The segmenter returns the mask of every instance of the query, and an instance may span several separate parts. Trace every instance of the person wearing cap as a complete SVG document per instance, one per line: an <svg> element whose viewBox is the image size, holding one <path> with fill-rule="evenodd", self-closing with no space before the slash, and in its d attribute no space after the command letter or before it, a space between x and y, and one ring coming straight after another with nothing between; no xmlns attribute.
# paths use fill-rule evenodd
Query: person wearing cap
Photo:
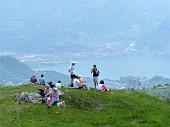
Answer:
<svg viewBox="0 0 170 127"><path fill-rule="evenodd" d="M68 71L69 71L71 79L71 87L73 87L73 81L76 75L75 74L75 68L76 62L72 62L72 63Z"/></svg>
<svg viewBox="0 0 170 127"><path fill-rule="evenodd" d="M93 73L93 80L95 87L95 89L98 84L98 79L100 72L95 64L94 66L93 64L93 68L91 69L91 73Z"/></svg>
<svg viewBox="0 0 170 127"><path fill-rule="evenodd" d="M52 94L52 89L49 84L48 86L47 84L47 87L44 91L44 95L46 96L50 96L51 98Z"/></svg>
<svg viewBox="0 0 170 127"><path fill-rule="evenodd" d="M53 88L53 93L51 98L52 99L48 101L48 108L51 108L52 105L58 102L59 102L59 93L57 88Z"/></svg>

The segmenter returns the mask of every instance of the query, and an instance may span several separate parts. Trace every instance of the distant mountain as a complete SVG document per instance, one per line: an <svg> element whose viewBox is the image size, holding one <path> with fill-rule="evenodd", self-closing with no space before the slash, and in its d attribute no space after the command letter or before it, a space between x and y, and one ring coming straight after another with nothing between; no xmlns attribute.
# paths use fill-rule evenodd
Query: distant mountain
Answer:
<svg viewBox="0 0 170 127"><path fill-rule="evenodd" d="M68 84L70 81L70 80L69 76L66 75L59 72L51 71L38 71L37 74L39 78L41 74L44 74L45 76L46 81L53 81L51 82L55 83L60 80L63 84L68 85Z"/></svg>
<svg viewBox="0 0 170 127"><path fill-rule="evenodd" d="M152 85L156 85L160 84L163 85L167 83L170 83L170 79L169 78L165 78L160 76L156 76L152 78L147 81L148 84Z"/></svg>
<svg viewBox="0 0 170 127"><path fill-rule="evenodd" d="M0 56L0 82L1 84L6 83L12 82L13 83L25 82L32 74L35 74L35 71L30 68L26 65L22 63L13 57L11 56Z"/></svg>
<svg viewBox="0 0 170 127"><path fill-rule="evenodd" d="M120 80L116 80L115 82L115 80L105 79L106 84L109 85L109 86L117 89L118 87L118 89L122 87L127 88L132 88L136 87L136 90L139 86L140 89L151 88L154 86L167 84L167 83L170 84L170 80L169 78L165 78L160 76L156 76L152 78L143 77L137 76L127 76L125 77L120 77Z"/></svg>
<svg viewBox="0 0 170 127"><path fill-rule="evenodd" d="M13 57L8 55L3 55L5 56L0 56L0 84L13 84L24 83L28 83L31 76L34 74L39 78L41 74L44 74L45 76L46 81L51 81L54 83L55 83L59 80L61 80L64 84L68 84L70 80L70 78L69 76L58 72L52 71L39 71L37 72L32 69L28 66ZM136 86L140 85L140 87L145 87L143 86L147 85L147 87L153 87L154 85L170 83L170 79L159 76L156 76L150 79L146 78L148 77L130 76L126 76L128 77L121 77L120 80L114 81L115 80L105 79L105 83L111 87L115 88L126 87L133 87L135 84ZM86 84L89 86L93 85L92 79L88 77L86 77Z"/></svg>
<svg viewBox="0 0 170 127"><path fill-rule="evenodd" d="M67 84L69 81L69 76L65 75L64 74L53 71L41 71L37 72L32 69L28 66L21 62L15 58L11 56L6 55L4 56L0 56L0 84L13 84L24 83L28 83L30 78L33 74L37 75L37 78L40 77L41 74L44 74L46 79L46 81L53 81L54 83L58 80L60 80L65 83Z"/></svg>

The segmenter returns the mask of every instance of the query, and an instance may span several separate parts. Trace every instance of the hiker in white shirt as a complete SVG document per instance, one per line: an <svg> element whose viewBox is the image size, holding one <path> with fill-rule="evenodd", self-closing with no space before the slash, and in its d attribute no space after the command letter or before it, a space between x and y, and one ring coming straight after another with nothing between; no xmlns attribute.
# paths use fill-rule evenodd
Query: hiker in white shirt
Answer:
<svg viewBox="0 0 170 127"><path fill-rule="evenodd" d="M61 82L62 81L58 81L55 86L57 88L61 88L62 87Z"/></svg>
<svg viewBox="0 0 170 127"><path fill-rule="evenodd" d="M76 88L80 88L80 82L77 76L73 79L73 87Z"/></svg>
<svg viewBox="0 0 170 127"><path fill-rule="evenodd" d="M71 87L73 87L73 81L75 77L75 68L76 62L72 62L72 63L68 71L70 72L71 82Z"/></svg>

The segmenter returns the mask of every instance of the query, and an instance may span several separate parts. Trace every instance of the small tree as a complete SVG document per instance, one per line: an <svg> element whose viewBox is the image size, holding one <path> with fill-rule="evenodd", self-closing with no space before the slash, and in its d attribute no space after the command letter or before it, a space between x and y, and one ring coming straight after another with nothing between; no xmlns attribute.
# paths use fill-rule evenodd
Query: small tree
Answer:
<svg viewBox="0 0 170 127"><path fill-rule="evenodd" d="M159 84L158 83L157 87L163 87L163 85Z"/></svg>

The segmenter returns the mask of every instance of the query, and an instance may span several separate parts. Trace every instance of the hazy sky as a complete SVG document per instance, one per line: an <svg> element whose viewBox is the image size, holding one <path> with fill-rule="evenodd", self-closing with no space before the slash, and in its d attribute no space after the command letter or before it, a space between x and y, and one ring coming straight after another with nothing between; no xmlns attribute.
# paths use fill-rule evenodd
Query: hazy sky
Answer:
<svg viewBox="0 0 170 127"><path fill-rule="evenodd" d="M21 55L25 54L27 59L27 54L52 54L51 56L56 53L64 54L66 59L71 57L69 55L80 57L83 53L83 57L90 56L98 56L108 54L114 55L117 54L137 54L146 56L144 57L139 57L132 59L128 59L127 63L121 58L118 57L116 61L121 63L117 65L114 59L107 62L109 63L108 67L113 67L114 75L113 72L107 74L107 70L104 70L107 63L103 64L103 72L106 71L103 76L113 78L112 75L116 78L124 74L126 75L133 74L145 75L152 76L158 74L165 76L169 75L168 71L170 48L170 0L0 0L0 52L13 52ZM160 59L155 55L162 54ZM118 65L123 69L119 71ZM79 72L83 74L84 70L83 69ZM91 66L90 60L87 65ZM154 54L154 57L150 56L150 54ZM81 62L80 66L85 66ZM147 63L149 60L151 64ZM100 61L97 61L100 65ZM85 72L84 75L88 75ZM50 59L55 59L55 57Z"/></svg>
<svg viewBox="0 0 170 127"><path fill-rule="evenodd" d="M20 51L24 52L25 51L29 52L33 51L38 52L37 47L44 49L50 52L51 47L54 47L58 45L65 44L68 46L71 44L75 44L77 45L81 44L85 45L94 44L108 44L106 43L120 44L125 47L129 45L130 43L135 42L137 46L143 50L146 50L149 46L149 50L155 51L159 48L164 51L170 49L169 37L170 31L170 0L0 0L0 51L13 51L15 52ZM30 49L28 47L34 45Z"/></svg>

